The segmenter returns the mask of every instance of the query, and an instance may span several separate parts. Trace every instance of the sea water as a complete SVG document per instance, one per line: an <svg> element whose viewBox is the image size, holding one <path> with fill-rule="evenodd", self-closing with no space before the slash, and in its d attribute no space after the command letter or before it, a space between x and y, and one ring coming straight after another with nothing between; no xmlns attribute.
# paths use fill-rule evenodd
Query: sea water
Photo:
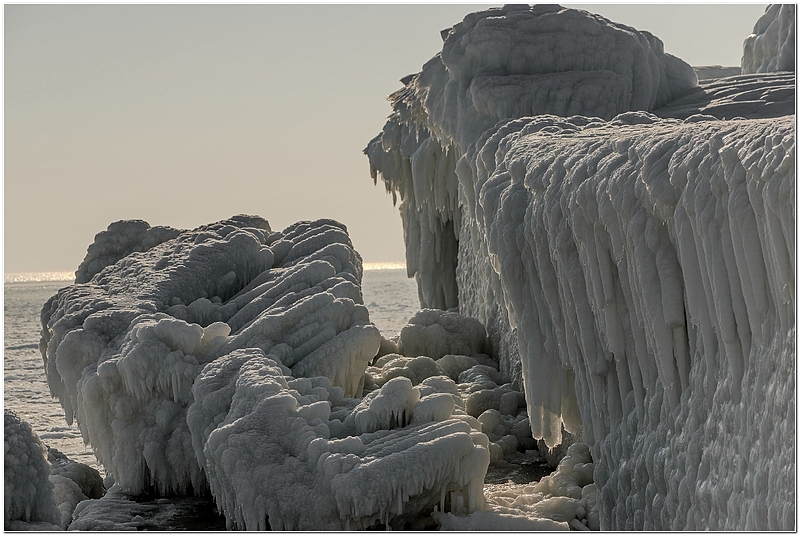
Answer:
<svg viewBox="0 0 800 536"><path fill-rule="evenodd" d="M4 291L4 407L14 411L32 427L46 445L57 449L76 461L95 467L104 474L90 447L85 445L76 424L67 425L61 403L51 397L44 370L42 356L39 350L41 331L40 315L43 306L59 289L72 284L72 274L56 272L32 274L5 274ZM384 337L388 338L396 335L420 307L415 280L406 278L406 270L395 265L365 265L362 283L362 294L372 322L378 327Z"/></svg>

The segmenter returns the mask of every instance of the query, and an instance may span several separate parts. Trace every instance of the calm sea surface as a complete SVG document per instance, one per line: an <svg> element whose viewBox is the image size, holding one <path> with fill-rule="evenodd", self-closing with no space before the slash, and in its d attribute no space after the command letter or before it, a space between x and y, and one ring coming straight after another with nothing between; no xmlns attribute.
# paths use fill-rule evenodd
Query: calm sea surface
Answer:
<svg viewBox="0 0 800 536"><path fill-rule="evenodd" d="M76 425L68 426L59 402L51 397L44 372L42 357L38 348L41 328L40 313L45 302L61 288L70 285L69 281L30 281L34 279L54 278L58 275L42 275L31 277L16 273L12 278L7 274L5 283L4 288L4 407L13 410L29 423L45 444L57 448L74 460L100 469L90 447L85 446ZM419 308L416 285L413 279L406 278L404 269L366 269L363 274L362 289L364 302L370 312L370 318L387 338L396 335Z"/></svg>

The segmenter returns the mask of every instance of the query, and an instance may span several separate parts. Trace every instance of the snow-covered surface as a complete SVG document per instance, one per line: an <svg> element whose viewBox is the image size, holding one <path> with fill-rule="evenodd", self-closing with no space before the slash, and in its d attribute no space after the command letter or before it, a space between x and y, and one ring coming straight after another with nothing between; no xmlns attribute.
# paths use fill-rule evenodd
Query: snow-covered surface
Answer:
<svg viewBox="0 0 800 536"><path fill-rule="evenodd" d="M759 73L779 71L795 71L796 25L796 6L792 4L773 4L768 6L764 14L756 23L753 29L753 33L745 39L743 55L741 65L743 74Z"/></svg>
<svg viewBox="0 0 800 536"><path fill-rule="evenodd" d="M515 48L517 55L505 55L521 19L550 28L560 16L579 42L582 28L555 7L535 7L549 21L545 24L523 8L470 15L446 35L444 49L391 98L394 110L382 132L366 149L372 169L401 200L409 274L418 277L422 305L458 309L484 323L503 372L524 385L532 435L556 446L563 430L582 433L593 454L600 526L606 529L790 529L794 526L795 410L794 369L795 119L793 114L794 79L785 75L749 75L717 80L695 89L679 68L667 73L681 89L636 111L617 110L609 116L587 106L569 118L543 114L577 112L546 107L509 111L519 101L512 90L484 92L478 72L506 73L508 57L518 66L548 57L549 48ZM472 113L469 103L491 92L480 109L500 111L493 117ZM471 56L460 52L462 29L475 41ZM484 33L482 25L506 30ZM572 55L584 61L583 47ZM502 120L515 114L536 116Z"/></svg>
<svg viewBox="0 0 800 536"><path fill-rule="evenodd" d="M33 530L48 529L49 525L60 525L61 515L54 498L53 492L54 486L49 480L51 467L47 460L46 449L29 425L12 412L4 410L4 526L6 530L24 530L20 523L41 523L45 525L27 528Z"/></svg>

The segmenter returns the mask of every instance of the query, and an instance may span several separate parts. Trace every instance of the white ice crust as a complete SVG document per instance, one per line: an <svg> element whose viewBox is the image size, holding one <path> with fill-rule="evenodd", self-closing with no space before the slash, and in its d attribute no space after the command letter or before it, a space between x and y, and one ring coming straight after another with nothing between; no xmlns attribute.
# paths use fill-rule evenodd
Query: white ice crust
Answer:
<svg viewBox="0 0 800 536"><path fill-rule="evenodd" d="M458 310L483 322L500 360L500 371L523 384L532 434L552 447L560 442L562 430L582 433L593 454L600 526L605 529L777 530L794 528L795 300L795 116L770 118L794 93L794 83L779 77L742 76L715 82L712 96L677 92L656 104L678 119L664 119L642 110L606 117L587 109L567 118L545 115L547 107L520 113L537 116L480 123L442 110L484 94L471 83L469 73L505 71L505 46L516 41L494 32L483 40L480 21L513 35L523 8L474 14L448 33L441 56L433 59L392 98L395 111L381 134L366 149L375 177L379 171L388 189L400 195L410 275L417 275L422 305ZM464 68L450 57L462 29L482 46ZM485 109L505 110L514 105L514 92L495 92ZM461 81L448 92L419 92L418 87L424 80ZM554 7L530 9L554 19L563 16ZM690 112L704 105L710 113Z"/></svg>
<svg viewBox="0 0 800 536"><path fill-rule="evenodd" d="M764 14L756 23L753 29L753 33L745 39L743 56L741 62L742 74L747 74L780 71L795 71L796 24L796 6L792 4L774 4L768 6Z"/></svg>

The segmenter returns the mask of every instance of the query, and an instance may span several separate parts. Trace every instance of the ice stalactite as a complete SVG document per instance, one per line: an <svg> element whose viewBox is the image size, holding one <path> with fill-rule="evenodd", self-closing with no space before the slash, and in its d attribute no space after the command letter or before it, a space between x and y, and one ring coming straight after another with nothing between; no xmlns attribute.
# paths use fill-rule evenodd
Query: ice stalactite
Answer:
<svg viewBox="0 0 800 536"><path fill-rule="evenodd" d="M536 6L475 13L445 34L444 50L392 97L395 112L367 150L371 166L401 198L417 180L410 158L433 158L416 152L412 140L429 135L449 154L457 155L458 205L458 284L459 310L484 322L504 372L521 371L532 433L552 447L561 441L561 430L580 431L592 449L600 526L607 529L792 529L795 493L790 477L794 468L794 302L795 186L794 79L787 74L749 75L711 81L698 88L679 60L644 54L663 76L647 77L645 67L611 69L618 56L608 46L595 48L586 41L621 30L624 44L635 31L557 7ZM559 31L537 43L539 29L559 29L581 46L550 56L563 45ZM436 211L410 211L401 203L403 221L434 219ZM632 87L630 94L614 88L615 77L597 71L613 70ZM768 21L758 23L756 33L773 34ZM595 84L594 99L581 91L582 84ZM417 274L422 280L443 278L439 272ZM571 61L583 65L584 72L569 71ZM631 42L654 43L647 35ZM624 58L639 58L630 48ZM595 60L605 67L585 67Z"/></svg>

